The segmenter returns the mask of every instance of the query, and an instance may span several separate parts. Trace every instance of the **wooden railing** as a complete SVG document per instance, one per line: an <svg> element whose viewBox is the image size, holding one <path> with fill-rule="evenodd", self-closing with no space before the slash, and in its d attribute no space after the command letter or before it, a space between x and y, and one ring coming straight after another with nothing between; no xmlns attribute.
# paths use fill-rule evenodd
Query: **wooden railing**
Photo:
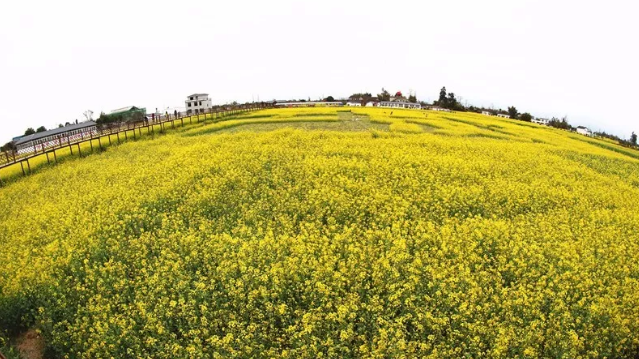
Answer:
<svg viewBox="0 0 639 359"><path fill-rule="evenodd" d="M77 153L82 156L81 144L89 142L91 147L92 152L94 148L94 141L99 142L97 146L101 149L103 148L102 139L106 136L110 146L112 141L111 136L116 135L118 144L121 140L128 140L131 134L134 138L142 135L142 129L147 129L147 133L154 133L155 127L160 126L160 131L164 131L166 126L171 125L171 128L176 128L176 123L184 127L186 120L190 123L197 122L205 122L209 120L215 121L228 116L272 107L272 104L245 104L247 105L229 106L213 108L206 112L202 112L195 114L191 114L179 113L177 117L174 114L162 115L142 121L134 123L127 123L121 124L116 127L98 129L85 136L78 140L65 142L60 141L58 145L46 147L42 143L42 149L20 154L15 151L10 151L0 152L0 169L14 165L20 164L22 173L25 176L32 172L30 160L40 156L45 155L49 164L52 160L57 163L57 150L68 148L73 156L74 152L73 148L77 146ZM4 184L0 176L0 185Z"/></svg>

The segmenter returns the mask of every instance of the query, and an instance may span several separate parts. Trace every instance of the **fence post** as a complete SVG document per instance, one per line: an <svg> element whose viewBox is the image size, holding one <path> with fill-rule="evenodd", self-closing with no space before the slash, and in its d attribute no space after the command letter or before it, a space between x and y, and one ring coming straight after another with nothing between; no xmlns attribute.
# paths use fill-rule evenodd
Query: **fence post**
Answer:
<svg viewBox="0 0 639 359"><path fill-rule="evenodd" d="M101 151L103 150L101 142L101 137L98 137L99 144L100 150Z"/></svg>
<svg viewBox="0 0 639 359"><path fill-rule="evenodd" d="M80 147L80 143L77 144L78 148L79 156L82 157L81 149Z"/></svg>
<svg viewBox="0 0 639 359"><path fill-rule="evenodd" d="M25 169L24 171L23 161L20 161L22 172L24 177L25 175L26 177Z"/></svg>
<svg viewBox="0 0 639 359"><path fill-rule="evenodd" d="M26 160L28 166L29 174L33 173L32 172L31 168L30 167L30 163L28 157Z"/></svg>
<svg viewBox="0 0 639 359"><path fill-rule="evenodd" d="M48 164L50 164L49 155L49 153L47 152L45 153L47 160Z"/></svg>
<svg viewBox="0 0 639 359"><path fill-rule="evenodd" d="M57 156L55 148L54 151L53 149L55 163L57 164Z"/></svg>

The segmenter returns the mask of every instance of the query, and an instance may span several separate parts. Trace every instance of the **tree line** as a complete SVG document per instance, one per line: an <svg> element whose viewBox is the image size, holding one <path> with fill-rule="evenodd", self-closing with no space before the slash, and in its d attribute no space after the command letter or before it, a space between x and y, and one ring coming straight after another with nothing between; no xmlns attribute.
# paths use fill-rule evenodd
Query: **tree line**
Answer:
<svg viewBox="0 0 639 359"><path fill-rule="evenodd" d="M407 97L400 91L398 91L393 95L388 91L384 88L382 88L382 92L374 96L370 93L354 93L348 97L348 101L359 102L363 105L369 102L386 102L392 99L406 102L417 103L417 99L415 94L411 92ZM330 96L324 100L328 102L328 98L334 98Z"/></svg>
<svg viewBox="0 0 639 359"><path fill-rule="evenodd" d="M437 101L433 101L432 105L453 111L483 113L481 112L487 112L493 115L507 115L510 119L528 122L532 122L534 117L528 112L520 113L518 109L514 106L509 106L506 110L482 107L483 106L464 105L459 97L452 92L448 92L445 86L441 88ZM416 96L412 93L407 97L403 96L401 91L396 92L394 96L383 87L382 90L376 97L369 93L355 93L349 96L349 101L361 102L363 106L365 103L379 101L391 101L391 99L415 103L418 102ZM607 138L615 141L624 146L637 147L637 135L633 132L628 140L603 132L593 132L597 136ZM575 131L576 127L570 124L566 116L559 118L553 117L547 122L548 126L569 131ZM324 101L335 101L332 95L324 99ZM429 103L421 102L422 106L429 106Z"/></svg>
<svg viewBox="0 0 639 359"><path fill-rule="evenodd" d="M505 111L501 109L496 110L491 108L479 107L470 105L466 107L457 100L454 93L448 93L445 86L440 91L438 100L434 101L433 105L452 110L464 112L475 112L477 113L488 112L494 115L502 114L507 115L512 119L528 122L532 121L533 117L529 112L520 113L515 106L511 106ZM614 135L609 134L605 132L594 132L595 135L616 141L621 145L631 147L637 147L637 136L633 131L629 140L626 140ZM572 126L568 121L567 117L565 116L561 119L553 117L549 120L548 125L555 128L571 131L575 131L576 127Z"/></svg>

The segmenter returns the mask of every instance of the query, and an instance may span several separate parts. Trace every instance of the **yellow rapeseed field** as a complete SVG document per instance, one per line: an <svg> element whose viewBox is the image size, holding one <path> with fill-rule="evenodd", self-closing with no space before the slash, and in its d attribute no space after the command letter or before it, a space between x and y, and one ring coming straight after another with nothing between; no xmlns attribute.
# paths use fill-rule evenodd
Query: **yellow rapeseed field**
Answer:
<svg viewBox="0 0 639 359"><path fill-rule="evenodd" d="M42 331L51 357L90 358L608 358L635 357L639 352L639 153L606 142L536 125L473 114L360 108L347 112L332 108L262 110L211 123L188 126L161 136L126 143L101 153L49 167L0 189L0 329L6 339L31 327Z"/></svg>

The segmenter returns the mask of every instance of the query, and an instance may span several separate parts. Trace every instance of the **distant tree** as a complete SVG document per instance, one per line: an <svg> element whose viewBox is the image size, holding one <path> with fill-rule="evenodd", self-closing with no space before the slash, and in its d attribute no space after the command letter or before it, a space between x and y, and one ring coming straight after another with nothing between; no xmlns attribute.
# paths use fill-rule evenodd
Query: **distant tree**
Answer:
<svg viewBox="0 0 639 359"><path fill-rule="evenodd" d="M37 132L32 128L31 127L26 130L24 135L26 136L31 135Z"/></svg>
<svg viewBox="0 0 639 359"><path fill-rule="evenodd" d="M524 113L520 115L519 119L526 122L531 122L532 120L532 115L528 113Z"/></svg>
<svg viewBox="0 0 639 359"><path fill-rule="evenodd" d="M86 121L92 121L93 119L92 120L93 111L89 110L87 110L83 113L84 117L85 115Z"/></svg>
<svg viewBox="0 0 639 359"><path fill-rule="evenodd" d="M3 152L11 151L15 151L16 149L15 143L12 141L8 142L6 144L1 147L0 146L0 151L5 151Z"/></svg>
<svg viewBox="0 0 639 359"><path fill-rule="evenodd" d="M325 101L330 102L336 101L335 100L333 96L329 96L325 98Z"/></svg>
<svg viewBox="0 0 639 359"><path fill-rule="evenodd" d="M67 122L66 121L65 126L68 126L72 124L68 122ZM103 112L102 111L101 116L106 114Z"/></svg>
<svg viewBox="0 0 639 359"><path fill-rule="evenodd" d="M438 105L443 106L445 106L447 99L447 94L446 89L447 88L443 87L442 88L440 91L438 103Z"/></svg>
<svg viewBox="0 0 639 359"><path fill-rule="evenodd" d="M390 101L390 93L386 90L383 87L381 93L377 95L379 101Z"/></svg>
<svg viewBox="0 0 639 359"><path fill-rule="evenodd" d="M518 117L518 112L516 108L517 107L512 106L510 107L508 107L508 113L511 119L517 119Z"/></svg>
<svg viewBox="0 0 639 359"><path fill-rule="evenodd" d="M568 117L563 117L561 120L557 118L553 117L549 122L548 125L552 127L567 130L572 130L572 126L568 123L567 118Z"/></svg>
<svg viewBox="0 0 639 359"><path fill-rule="evenodd" d="M633 131L632 134L630 138L630 143L635 146L637 145L637 133L636 135Z"/></svg>
<svg viewBox="0 0 639 359"><path fill-rule="evenodd" d="M41 126L36 129L36 133L38 133L47 131L46 127L42 126Z"/></svg>
<svg viewBox="0 0 639 359"><path fill-rule="evenodd" d="M416 103L417 101L416 96L413 94L411 94L410 96L409 94L408 101L412 103Z"/></svg>
<svg viewBox="0 0 639 359"><path fill-rule="evenodd" d="M356 101L368 101L372 98L372 94L370 93L355 93L350 96L349 95L349 100Z"/></svg>
<svg viewBox="0 0 639 359"><path fill-rule="evenodd" d="M64 126L64 125L60 123L58 126L58 128L63 128Z"/></svg>

